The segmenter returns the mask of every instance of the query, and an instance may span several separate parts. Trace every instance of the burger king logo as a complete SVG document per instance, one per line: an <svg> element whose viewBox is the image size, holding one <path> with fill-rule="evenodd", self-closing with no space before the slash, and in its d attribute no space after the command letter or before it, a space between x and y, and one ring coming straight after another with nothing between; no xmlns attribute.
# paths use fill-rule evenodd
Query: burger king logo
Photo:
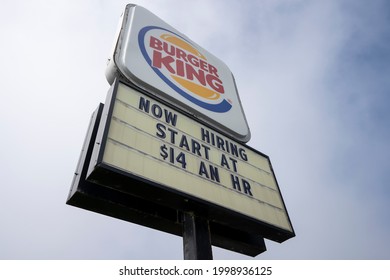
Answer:
<svg viewBox="0 0 390 280"><path fill-rule="evenodd" d="M190 42L181 36L167 29L155 26L146 26L139 31L138 36L138 43L143 57L155 73L171 88L186 99L199 106L210 111L221 113L229 111L232 107L231 101L225 98L225 90L223 82L218 72L218 68L207 61L207 57L202 53Z"/></svg>

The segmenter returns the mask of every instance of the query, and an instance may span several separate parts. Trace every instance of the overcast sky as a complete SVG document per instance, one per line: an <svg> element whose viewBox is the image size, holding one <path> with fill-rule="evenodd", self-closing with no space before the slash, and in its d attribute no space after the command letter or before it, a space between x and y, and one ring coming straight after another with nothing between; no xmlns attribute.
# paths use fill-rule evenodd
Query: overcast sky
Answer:
<svg viewBox="0 0 390 280"><path fill-rule="evenodd" d="M317 1L293 0L223 1L162 1L133 1L148 9L226 63L234 74L240 96L252 134L249 145L270 157L293 225L297 236L281 244L266 240L267 251L255 259L390 259L390 253L390 136L390 5L388 1L339 0ZM70 206L65 204L91 114L100 102L104 102L109 85L104 76L107 58L111 49L118 21L127 1L32 1L2 0L0 12L0 92L1 98L0 123L1 127L0 150L1 193L0 198L0 259L182 259L182 238ZM251 259L251 258L214 247L214 259Z"/></svg>

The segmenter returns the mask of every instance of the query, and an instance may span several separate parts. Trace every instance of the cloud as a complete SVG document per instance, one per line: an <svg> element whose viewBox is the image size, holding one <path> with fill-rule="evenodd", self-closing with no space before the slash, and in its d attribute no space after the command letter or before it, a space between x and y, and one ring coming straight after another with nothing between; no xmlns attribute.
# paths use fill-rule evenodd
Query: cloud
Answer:
<svg viewBox="0 0 390 280"><path fill-rule="evenodd" d="M389 12L387 1L297 1L184 1L138 2L224 61L232 69L252 133L249 145L269 155L297 236L281 244L267 241L268 250L257 259L384 259L389 258L390 247L383 242L390 232L388 218L389 182L389 114L387 109L389 85ZM0 149L3 193L0 197L2 230L0 234L1 259L178 259L182 258L182 239L177 237L65 205L67 195L91 114L99 102L103 102L109 86L104 77L105 66L120 14L127 2L70 1L66 2L38 1L6 1L0 12L0 33L3 38L0 56L1 61L2 109L0 113L2 133ZM220 259L235 259L248 257L214 248L214 257Z"/></svg>

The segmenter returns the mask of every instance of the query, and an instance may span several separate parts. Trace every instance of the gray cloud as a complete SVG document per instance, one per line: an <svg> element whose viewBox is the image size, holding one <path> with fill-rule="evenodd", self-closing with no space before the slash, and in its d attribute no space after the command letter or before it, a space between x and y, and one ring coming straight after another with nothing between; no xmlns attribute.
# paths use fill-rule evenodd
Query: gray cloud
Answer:
<svg viewBox="0 0 390 280"><path fill-rule="evenodd" d="M267 241L268 250L257 259L389 259L390 247L383 241L390 233L388 218L389 120L387 93L389 89L388 9L386 1L296 1L194 1L190 2L174 1L139 2L227 63L234 74L253 136L248 144L270 156L297 236L281 244ZM104 98L109 87L104 76L105 65L119 16L127 2L69 1L65 2L39 1L6 1L0 13L0 35L4 38L0 52L2 97L0 149L3 193L0 197L2 229L0 235L0 259L182 259L182 239L177 237L65 205L67 195L91 113ZM219 249L214 249L215 259L233 259L246 257Z"/></svg>

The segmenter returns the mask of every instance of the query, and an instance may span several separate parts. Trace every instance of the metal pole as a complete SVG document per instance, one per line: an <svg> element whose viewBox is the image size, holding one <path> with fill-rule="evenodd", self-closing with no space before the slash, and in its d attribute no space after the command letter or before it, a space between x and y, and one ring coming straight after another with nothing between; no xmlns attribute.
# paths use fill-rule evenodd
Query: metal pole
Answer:
<svg viewBox="0 0 390 280"><path fill-rule="evenodd" d="M213 260L212 249L209 224L209 221L205 219L196 216L192 213L182 212L183 230L183 251L185 260Z"/></svg>

